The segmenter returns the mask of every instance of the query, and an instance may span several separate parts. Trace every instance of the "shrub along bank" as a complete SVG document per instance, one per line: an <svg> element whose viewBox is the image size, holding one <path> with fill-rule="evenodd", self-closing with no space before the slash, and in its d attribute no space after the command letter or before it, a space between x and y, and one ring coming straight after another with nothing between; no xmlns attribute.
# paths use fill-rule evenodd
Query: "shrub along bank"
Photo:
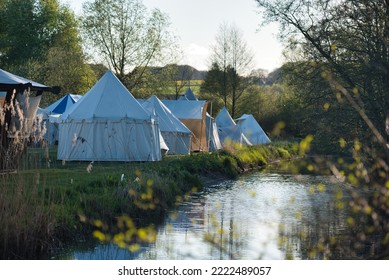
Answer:
<svg viewBox="0 0 389 280"><path fill-rule="evenodd" d="M168 209L172 209L176 204L189 197L192 193L202 191L206 179L219 179L236 178L240 173L264 166L270 162L282 159L290 159L297 155L297 147L288 143L278 143L264 146L244 147L231 146L224 150L212 153L201 153L184 156L167 156L160 162L134 163L88 163L55 161L55 152L44 149L30 149L24 161L23 168L16 174L0 175L0 205L2 209L0 213L0 259L33 259L42 257L52 248L78 235L91 234L91 225L100 229L104 226L108 229L110 224L116 223L119 216L131 217L131 221L138 226L144 226L161 220ZM101 241L105 238L100 236Z"/></svg>

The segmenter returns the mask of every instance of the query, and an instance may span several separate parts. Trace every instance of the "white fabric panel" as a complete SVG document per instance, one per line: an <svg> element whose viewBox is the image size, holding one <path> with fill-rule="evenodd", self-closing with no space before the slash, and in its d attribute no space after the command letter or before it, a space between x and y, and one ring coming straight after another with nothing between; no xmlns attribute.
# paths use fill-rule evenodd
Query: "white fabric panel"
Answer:
<svg viewBox="0 0 389 280"><path fill-rule="evenodd" d="M252 115L243 114L240 118L237 119L237 125L240 129L253 145L264 144L270 143L271 141L258 123Z"/></svg>
<svg viewBox="0 0 389 280"><path fill-rule="evenodd" d="M179 119L202 119L203 117L203 109L206 104L206 101L202 100L203 101L180 100L163 100L162 103Z"/></svg>
<svg viewBox="0 0 389 280"><path fill-rule="evenodd" d="M233 126L236 124L235 122L230 115L226 108L227 107L223 107L222 109L216 117L215 119L218 127L228 127Z"/></svg>
<svg viewBox="0 0 389 280"><path fill-rule="evenodd" d="M59 124L46 121L45 123L46 125L46 133L44 137L48 142L49 145L55 145L59 138Z"/></svg>
<svg viewBox="0 0 389 280"><path fill-rule="evenodd" d="M236 124L235 126L225 127L218 127L218 131L220 140L223 146L224 145L231 141L242 145L246 145L251 146L252 144L242 132L239 127Z"/></svg>
<svg viewBox="0 0 389 280"><path fill-rule="evenodd" d="M181 132L183 133L190 134L191 132L171 111L171 110L162 103L156 96L151 96L148 100L143 102L142 105L149 113L157 116L159 120L159 127L161 131Z"/></svg>
<svg viewBox="0 0 389 280"><path fill-rule="evenodd" d="M60 124L59 142L58 149L58 160L64 160L101 161L157 161L161 159L158 124L147 122L138 122L128 119L124 119L118 122L107 121L79 122L73 121Z"/></svg>
<svg viewBox="0 0 389 280"><path fill-rule="evenodd" d="M50 122L53 123L59 123L62 121L60 120L61 114L50 114L52 115L48 115L50 116L48 117Z"/></svg>
<svg viewBox="0 0 389 280"><path fill-rule="evenodd" d="M161 132L162 135L165 141L165 142L169 148L168 154L190 154L191 144L191 134L186 134L178 132L171 132L167 131L169 132Z"/></svg>
<svg viewBox="0 0 389 280"><path fill-rule="evenodd" d="M230 141L241 144L242 145L252 145L252 144L242 132L240 127L236 125L235 121L233 120L225 107L220 111L220 112L216 118L215 118L219 136L220 140L222 144L223 145L229 142Z"/></svg>
<svg viewBox="0 0 389 280"><path fill-rule="evenodd" d="M143 102L142 105L149 113L158 117L159 124L159 128L166 143L169 149L168 154L189 154L191 146L191 136L192 132L175 116L172 113L156 96L151 96L148 100Z"/></svg>
<svg viewBox="0 0 389 280"><path fill-rule="evenodd" d="M213 119L207 112L206 120L207 132L207 140L209 144L209 149L210 151L214 151L222 149L222 145L220 140L216 124L214 117Z"/></svg>
<svg viewBox="0 0 389 280"><path fill-rule="evenodd" d="M164 139L161 133L161 131L159 131L159 138L161 153L163 153L167 154L167 153L169 150L169 148Z"/></svg>

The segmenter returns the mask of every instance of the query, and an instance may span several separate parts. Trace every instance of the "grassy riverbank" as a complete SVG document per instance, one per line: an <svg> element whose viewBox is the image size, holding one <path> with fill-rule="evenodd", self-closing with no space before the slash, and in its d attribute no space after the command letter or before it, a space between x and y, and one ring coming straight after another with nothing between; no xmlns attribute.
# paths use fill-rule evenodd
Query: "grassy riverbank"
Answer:
<svg viewBox="0 0 389 280"><path fill-rule="evenodd" d="M205 180L235 178L242 172L264 166L268 163L282 159L289 159L297 155L297 148L290 143L276 143L271 145L239 148L235 147L213 153L202 153L185 156L167 156L160 162L134 163L105 163L61 162L55 160L56 151L45 149L29 149L21 168L16 174L0 175L0 205L2 209L0 213L0 259L34 259L45 253L52 247L80 235L91 234L91 223L107 223L115 221L115 217L125 214L138 225L145 225L151 221L158 221L166 212L193 192L201 191Z"/></svg>

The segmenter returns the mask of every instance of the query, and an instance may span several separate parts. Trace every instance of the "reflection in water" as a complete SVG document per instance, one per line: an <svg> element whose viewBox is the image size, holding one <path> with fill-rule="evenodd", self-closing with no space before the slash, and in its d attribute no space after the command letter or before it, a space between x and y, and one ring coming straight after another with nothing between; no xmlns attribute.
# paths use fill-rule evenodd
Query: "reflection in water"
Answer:
<svg viewBox="0 0 389 280"><path fill-rule="evenodd" d="M338 185L330 181L330 177L302 175L298 176L256 173L244 176L239 181L229 181L208 188L206 193L194 198L189 202L183 203L177 211L170 213L165 222L158 230L158 236L155 244L142 246L140 251L134 254L111 245L98 245L93 250L72 252L71 257L78 259L283 259L287 258L300 259L312 258L312 247L326 237L340 235L346 226L343 222L346 216L345 211L338 208L334 198Z"/></svg>

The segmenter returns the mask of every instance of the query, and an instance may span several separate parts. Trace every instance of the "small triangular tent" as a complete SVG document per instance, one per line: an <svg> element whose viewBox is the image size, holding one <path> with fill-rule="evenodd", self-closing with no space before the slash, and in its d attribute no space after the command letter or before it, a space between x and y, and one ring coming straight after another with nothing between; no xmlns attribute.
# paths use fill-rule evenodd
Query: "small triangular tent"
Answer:
<svg viewBox="0 0 389 280"><path fill-rule="evenodd" d="M154 114L158 117L159 127L163 138L169 149L168 154L189 154L191 145L191 131L175 116L172 113L156 96L152 96L146 101L141 104L150 114Z"/></svg>
<svg viewBox="0 0 389 280"><path fill-rule="evenodd" d="M216 117L215 119L217 124L217 127L228 127L236 125L235 121L232 118L227 110L227 109L228 108L224 107L222 109Z"/></svg>
<svg viewBox="0 0 389 280"><path fill-rule="evenodd" d="M217 128L215 119L210 115L207 112L206 117L206 125L207 135L207 139L209 146L209 151L214 151L222 149L222 145L220 140Z"/></svg>
<svg viewBox="0 0 389 280"><path fill-rule="evenodd" d="M64 96L50 105L44 109L45 114L43 114L43 121L46 126L46 134L44 137L50 146L58 142L59 136L59 129L58 120L61 114L62 114L66 111L83 96L79 95L76 95L68 93Z"/></svg>
<svg viewBox="0 0 389 280"><path fill-rule="evenodd" d="M191 151L209 151L206 135L206 112L208 104L206 101L199 101L177 100L162 100L163 104L188 128L191 130L192 134Z"/></svg>
<svg viewBox="0 0 389 280"><path fill-rule="evenodd" d="M182 101L188 101L188 100L185 95L181 95L177 100Z"/></svg>
<svg viewBox="0 0 389 280"><path fill-rule="evenodd" d="M65 112L66 110L70 108L70 106L77 102L82 96L80 95L76 95L68 93L60 99L50 105L43 110L45 110L47 114L51 115L52 114L61 114Z"/></svg>
<svg viewBox="0 0 389 280"><path fill-rule="evenodd" d="M227 107L223 107L223 108L215 118L220 140L222 144L223 145L224 145L231 141L243 145L252 145L251 143L236 124L234 120L231 117L226 108Z"/></svg>
<svg viewBox="0 0 389 280"><path fill-rule="evenodd" d="M192 88L188 88L185 92L183 96L188 100L193 101L198 101L198 99L191 89Z"/></svg>
<svg viewBox="0 0 389 280"><path fill-rule="evenodd" d="M264 144L270 143L271 141L258 123L253 116L254 115L249 114L245 114L240 117L241 118L236 119L237 123L237 125L240 129L253 145Z"/></svg>
<svg viewBox="0 0 389 280"><path fill-rule="evenodd" d="M103 77L76 103L60 117L61 124L59 134L58 159L65 160L108 161L156 161L161 160L158 123L139 103L111 71L107 71Z"/></svg>

